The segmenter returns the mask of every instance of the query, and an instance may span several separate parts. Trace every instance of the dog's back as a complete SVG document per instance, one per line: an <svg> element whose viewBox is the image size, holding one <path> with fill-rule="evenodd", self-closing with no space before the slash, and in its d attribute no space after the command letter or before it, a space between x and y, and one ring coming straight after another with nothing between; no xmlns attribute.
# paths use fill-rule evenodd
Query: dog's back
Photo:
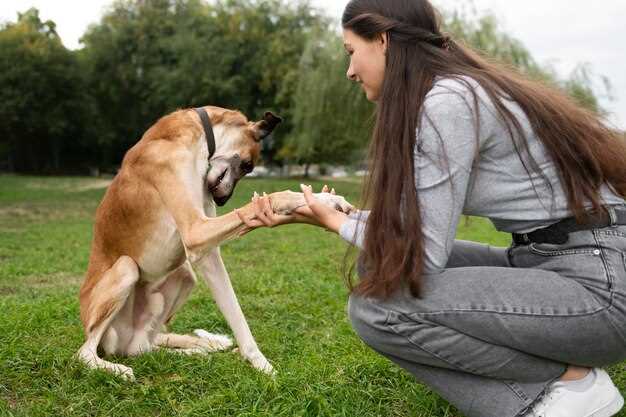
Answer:
<svg viewBox="0 0 626 417"><path fill-rule="evenodd" d="M168 149L187 144L178 142L183 141L187 136L182 133L184 129L193 128L185 120L181 111L163 117L153 125L133 147L127 151L119 171L106 191L101 202L96 211L89 262L85 279L80 290L81 318L85 325L85 316L88 309L91 292L102 276L121 256L127 256L137 261L141 256L149 232L155 230L154 224L161 221L165 207L152 183L159 170L167 169L168 157L163 145Z"/></svg>

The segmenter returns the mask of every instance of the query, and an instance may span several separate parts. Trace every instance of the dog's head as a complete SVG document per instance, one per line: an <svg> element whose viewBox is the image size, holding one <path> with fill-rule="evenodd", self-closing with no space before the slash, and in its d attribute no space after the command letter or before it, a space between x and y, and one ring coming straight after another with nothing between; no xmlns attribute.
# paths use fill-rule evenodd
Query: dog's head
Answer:
<svg viewBox="0 0 626 417"><path fill-rule="evenodd" d="M213 196L215 203L219 206L223 206L230 198L238 181L253 170L260 156L261 146L261 141L270 134L282 119L270 112L266 112L262 120L255 122L250 122L241 112L212 108L208 111L210 111L216 145L216 151L210 161L210 165L206 180L206 185Z"/></svg>

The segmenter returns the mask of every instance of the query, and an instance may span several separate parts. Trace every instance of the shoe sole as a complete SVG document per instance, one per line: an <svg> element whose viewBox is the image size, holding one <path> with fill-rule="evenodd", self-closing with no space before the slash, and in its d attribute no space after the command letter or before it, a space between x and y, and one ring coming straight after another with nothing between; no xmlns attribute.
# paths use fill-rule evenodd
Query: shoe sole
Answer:
<svg viewBox="0 0 626 417"><path fill-rule="evenodd" d="M624 399L618 391L617 396L607 405L589 415L588 417L612 417L621 410L624 404Z"/></svg>

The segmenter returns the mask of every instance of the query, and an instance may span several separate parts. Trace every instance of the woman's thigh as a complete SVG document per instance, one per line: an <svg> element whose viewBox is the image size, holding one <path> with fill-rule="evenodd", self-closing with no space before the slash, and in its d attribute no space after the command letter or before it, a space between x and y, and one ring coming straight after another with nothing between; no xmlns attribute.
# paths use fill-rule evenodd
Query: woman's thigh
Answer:
<svg viewBox="0 0 626 417"><path fill-rule="evenodd" d="M506 267L510 266L506 247L499 247L477 242L462 240L455 240L450 256L447 263L446 268L452 268L468 266L497 266Z"/></svg>
<svg viewBox="0 0 626 417"><path fill-rule="evenodd" d="M505 259L513 267L499 266L462 266L446 268L441 274L423 276L422 296L416 299L403 290L387 301L360 300L375 305L379 315L384 315L384 324L392 331L418 343L428 343L423 334L414 331L416 322L433 324L465 334L492 344L505 346L524 352L562 362L593 366L600 366L623 360L626 356L626 304L623 290L626 286L626 226L574 233L566 245L534 245L512 247ZM477 249L484 255L463 255L467 258L489 259L485 247ZM467 254L469 245L460 244Z"/></svg>

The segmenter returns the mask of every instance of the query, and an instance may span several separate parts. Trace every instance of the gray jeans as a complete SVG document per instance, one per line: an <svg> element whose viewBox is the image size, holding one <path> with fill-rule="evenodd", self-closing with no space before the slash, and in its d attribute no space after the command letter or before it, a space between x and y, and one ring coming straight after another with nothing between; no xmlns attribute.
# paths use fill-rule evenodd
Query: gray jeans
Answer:
<svg viewBox="0 0 626 417"><path fill-rule="evenodd" d="M602 367L626 359L626 226L616 225L604 228L571 233L567 243L561 245L547 244L513 245L506 249L465 241L456 240L447 268L441 274L423 276L422 295L418 300L403 290L384 302L355 295L350 296L348 310L353 327L365 343L409 372L459 409L467 417L512 417L521 415L541 396L548 385L563 374L569 364L591 367Z"/></svg>

